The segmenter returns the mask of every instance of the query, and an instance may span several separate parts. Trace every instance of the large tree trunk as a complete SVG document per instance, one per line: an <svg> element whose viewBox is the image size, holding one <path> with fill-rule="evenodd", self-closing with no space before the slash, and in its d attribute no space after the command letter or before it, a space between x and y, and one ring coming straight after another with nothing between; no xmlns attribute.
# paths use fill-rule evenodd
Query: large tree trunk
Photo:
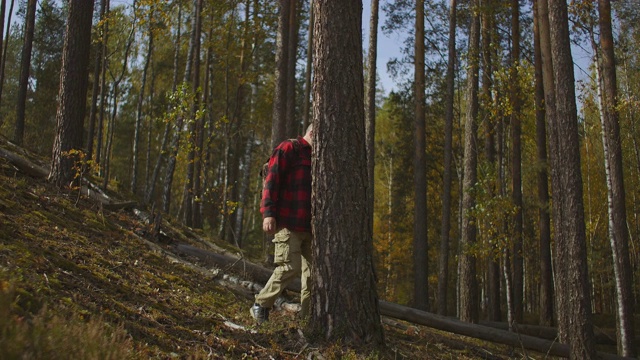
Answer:
<svg viewBox="0 0 640 360"><path fill-rule="evenodd" d="M428 266L427 219L427 193L426 170L426 130L424 109L425 105L425 87L424 6L424 0L417 0L416 8L415 62L414 66L415 86L415 131L414 154L414 187L415 195L413 252L414 258L414 307L423 310L428 310Z"/></svg>
<svg viewBox="0 0 640 360"><path fill-rule="evenodd" d="M147 52L143 69L140 90L138 96L136 112L136 118L134 130L132 165L131 182L130 186L133 193L137 193L137 183L139 144L142 120L142 112L147 76L152 57L154 43L153 45L153 8L149 8L149 32L148 37Z"/></svg>
<svg viewBox="0 0 640 360"><path fill-rule="evenodd" d="M471 190L477 183L477 125L476 120L478 112L479 62L480 20L476 13L471 19L471 26L469 38L467 86L467 108L464 139L464 170L462 210L462 230L460 242L461 249L460 262L459 296L460 320L475 323L479 320L478 307L478 286L476 276L476 259L471 250L476 241L476 235L477 229L472 211L475 205L475 198ZM477 0L473 0L470 5L477 10L478 6Z"/></svg>
<svg viewBox="0 0 640 360"><path fill-rule="evenodd" d="M16 108L16 119L13 140L17 145L22 145L24 136L25 124L25 113L26 101L29 84L29 80L31 64L32 49L35 26L35 20L37 0L28 0L26 12L23 43L21 56L19 86Z"/></svg>
<svg viewBox="0 0 640 360"><path fill-rule="evenodd" d="M551 326L553 322L553 284L550 246L551 242L551 235L549 205L547 145L545 117L543 69L539 27L538 2L535 0L533 5L534 19L533 17L534 43L535 89L536 135L538 165L537 182L538 187L539 217L538 221L539 233L540 280L539 320L541 325Z"/></svg>
<svg viewBox="0 0 640 360"><path fill-rule="evenodd" d="M566 342L570 344L572 359L595 359L595 354L587 262L582 181L579 146L577 110L575 96L575 85L569 33L567 5L565 1L550 1L548 5L552 59L555 77L556 99L556 117L552 125L551 147L557 155L557 159L552 164L552 172L557 172L557 176L552 176L554 190L562 193L561 202L561 214L557 214L554 207L554 224L563 228L562 237L556 238L556 267L563 269L558 272L559 276L566 276L555 295L562 300L558 312L565 314L560 316L560 321L568 321L560 327L567 331Z"/></svg>
<svg viewBox="0 0 640 360"><path fill-rule="evenodd" d="M313 188L312 208L314 236L312 277L314 281L314 291L312 295L312 310L310 328L328 340L343 339L348 342L380 344L384 341L380 320L373 265L372 219L369 199L364 120L362 41L362 0L318 0L313 3L315 15L314 30L316 37L314 48L314 117L314 149L312 166ZM350 96L342 96L344 89L350 89Z"/></svg>
<svg viewBox="0 0 640 360"><path fill-rule="evenodd" d="M445 110L445 125L443 179L442 212L438 279L438 297L437 304L438 314L443 315L447 315L447 306L449 282L449 238L451 226L451 201L453 162L453 152L452 148L454 111L455 81L455 69L456 55L455 40L457 17L457 0L450 0L448 52L446 79Z"/></svg>
<svg viewBox="0 0 640 360"><path fill-rule="evenodd" d="M634 341L634 299L632 289L632 276L629 255L627 219L622 159L622 148L619 125L617 84L611 20L611 5L609 0L599 0L598 4L600 32L600 43L602 50L603 115L603 146L605 150L605 164L607 176L610 236L616 285L617 305L616 317L617 325L618 353L623 356L634 357L636 353Z"/></svg>
<svg viewBox="0 0 640 360"><path fill-rule="evenodd" d="M88 71L91 35L91 27L93 12L93 1L77 0L70 0L69 5L66 32L64 43L59 96L59 104L56 116L56 136L54 142L50 174L48 179L60 187L66 186L77 179L74 167L78 157L68 154L72 150L80 150L82 146L83 125L86 108L86 96L88 85Z"/></svg>

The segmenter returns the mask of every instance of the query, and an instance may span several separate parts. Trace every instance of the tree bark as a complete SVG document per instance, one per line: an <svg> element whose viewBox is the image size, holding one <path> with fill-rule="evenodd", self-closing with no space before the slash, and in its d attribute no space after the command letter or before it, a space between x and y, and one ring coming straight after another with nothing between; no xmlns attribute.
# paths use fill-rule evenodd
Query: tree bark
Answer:
<svg viewBox="0 0 640 360"><path fill-rule="evenodd" d="M539 234L540 281L539 323L550 327L553 323L553 285L551 257L551 230L550 226L548 176L547 147L545 116L545 93L544 89L542 55L539 26L538 1L534 0L533 7L534 16L533 20L534 40L535 93L536 129L536 136L538 167L537 175L539 216L538 220Z"/></svg>
<svg viewBox="0 0 640 360"><path fill-rule="evenodd" d="M449 19L449 25L448 54L446 78L445 111L445 125L443 179L442 212L439 261L438 266L438 302L437 307L439 315L447 315L447 306L449 282L449 249L451 222L451 200L453 165L453 152L452 148L454 111L455 79L456 48L457 0L450 0Z"/></svg>
<svg viewBox="0 0 640 360"><path fill-rule="evenodd" d="M2 91L4 83L5 71L7 52L8 46L4 46L2 50L2 58L0 64L0 104L2 97ZM8 44L10 36L11 22L15 0L12 0L7 17L7 31L4 40L4 44ZM2 124L3 120L0 120L0 125Z"/></svg>
<svg viewBox="0 0 640 360"><path fill-rule="evenodd" d="M362 1L318 0L313 3L315 15L314 30L316 37L314 48L314 117L312 175L313 179L312 218L314 232L312 277L315 283L312 297L310 330L329 340L342 339L358 344L382 344L384 340L380 321L373 264L372 219L369 199L364 120L363 69L362 54ZM349 96L343 96L345 89L349 89Z"/></svg>
<svg viewBox="0 0 640 360"><path fill-rule="evenodd" d="M77 0L70 0L69 5L65 38L64 42L59 97L59 104L56 116L56 136L54 142L49 180L61 187L66 186L78 179L74 170L75 162L78 158L67 153L71 150L82 148L82 132L86 106L86 96L88 85L88 71L91 35L91 27L93 12L93 1Z"/></svg>
<svg viewBox="0 0 640 360"><path fill-rule="evenodd" d="M308 39L307 44L307 56L306 60L305 81L305 90L303 104L303 131L307 131L306 130L309 124L311 95L311 88L312 66L312 57L313 49L312 45L314 40L313 37L313 27L314 17L313 6L310 6L309 13Z"/></svg>
<svg viewBox="0 0 640 360"><path fill-rule="evenodd" d="M475 243L477 230L474 216L472 212L475 205L475 197L471 192L477 181L477 125L476 120L478 112L478 96L480 24L478 15L474 14L471 19L471 26L469 39L467 87L467 108L464 139L464 170L462 210L462 230L460 242L461 250L460 260L459 299L460 317L462 321L475 323L479 320L478 307L478 286L476 276L476 256L470 252ZM472 8L477 10L478 6L477 0L473 0L471 4Z"/></svg>
<svg viewBox="0 0 640 360"><path fill-rule="evenodd" d="M16 108L16 119L13 140L17 145L22 145L24 136L25 126L25 111L27 94L29 85L29 81L33 41L35 26L35 21L37 0L28 0L26 12L23 43L21 55L19 85Z"/></svg>
<svg viewBox="0 0 640 360"><path fill-rule="evenodd" d="M614 271L616 284L617 305L616 314L617 325L618 353L623 356L634 357L636 354L634 328L634 298L632 290L632 276L629 256L628 235L625 193L622 160L622 147L620 135L616 71L611 20L611 5L609 0L599 0L598 4L600 36L600 43L602 50L603 120L603 146L605 150L605 166L607 173L609 222L609 235L613 258Z"/></svg>
<svg viewBox="0 0 640 360"><path fill-rule="evenodd" d="M558 272L559 276L567 276L555 295L561 299L558 312L565 314L559 317L561 321L568 321L560 327L567 330L566 340L570 345L572 359L596 359L594 343L587 263L582 180L580 164L580 152L573 66L569 33L567 3L562 1L550 1L548 5L551 49L555 80L557 116L552 124L551 148L556 151L557 159L552 165L552 171L558 174L551 179L559 182L553 183L554 191L562 192L562 198L553 201L561 200L561 215L554 211L554 224L563 228L562 237L556 239L556 266L563 269Z"/></svg>
<svg viewBox="0 0 640 360"><path fill-rule="evenodd" d="M296 114L295 110L296 104L296 71L297 53L299 33L298 8L297 5L300 2L295 0L290 0L289 15L288 22L289 20L288 30L289 32L287 48L288 53L287 58L287 71L286 76L287 80L286 93L286 137L288 138L295 137L298 133L298 123L296 120Z"/></svg>

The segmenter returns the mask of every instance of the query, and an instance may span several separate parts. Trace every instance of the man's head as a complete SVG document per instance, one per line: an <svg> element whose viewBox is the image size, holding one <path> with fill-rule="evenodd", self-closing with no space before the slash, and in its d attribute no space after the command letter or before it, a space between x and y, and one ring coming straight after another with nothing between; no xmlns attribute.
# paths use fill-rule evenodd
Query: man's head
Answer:
<svg viewBox="0 0 640 360"><path fill-rule="evenodd" d="M312 144L312 143L313 135L312 137L313 131L313 126L311 123L307 128L304 136L303 137L311 146Z"/></svg>

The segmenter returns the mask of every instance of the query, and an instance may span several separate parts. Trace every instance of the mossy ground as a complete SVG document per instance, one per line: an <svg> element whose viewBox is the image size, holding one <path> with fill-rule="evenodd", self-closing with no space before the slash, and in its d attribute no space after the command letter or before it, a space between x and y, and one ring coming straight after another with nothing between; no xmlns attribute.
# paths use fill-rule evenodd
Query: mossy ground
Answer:
<svg viewBox="0 0 640 360"><path fill-rule="evenodd" d="M256 329L248 312L250 301L217 283L214 278L181 263L173 261L164 254L148 247L139 235L145 226L129 211L107 211L91 200L78 196L77 192L57 189L43 180L25 175L0 158L0 358L5 359L121 359L174 358L205 359L308 359L499 359L523 356L511 349L422 327L410 326L405 330L385 325L386 346L381 349L353 348L348 344L306 343L301 336L301 326L290 313L275 312L270 322ZM225 321L244 326L244 330L233 330ZM190 241L187 234L173 234L182 241ZM157 243L168 250L170 245Z"/></svg>

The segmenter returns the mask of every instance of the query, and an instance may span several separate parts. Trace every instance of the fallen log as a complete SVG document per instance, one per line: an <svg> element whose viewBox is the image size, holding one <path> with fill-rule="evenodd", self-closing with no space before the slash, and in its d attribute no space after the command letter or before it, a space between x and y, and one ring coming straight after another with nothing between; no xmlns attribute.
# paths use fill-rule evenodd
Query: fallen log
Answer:
<svg viewBox="0 0 640 360"><path fill-rule="evenodd" d="M36 164L24 157L9 150L0 147L0 156L8 161L22 172L33 177L46 179L49 174L49 170L46 168ZM132 201L120 202L114 201L105 194L96 186L85 179L82 180L84 184L81 189L81 194L97 201L106 209L113 211L123 209L132 208L138 204Z"/></svg>
<svg viewBox="0 0 640 360"><path fill-rule="evenodd" d="M515 332L532 336L549 340L557 339L557 328L547 326L524 324L517 324L513 330ZM594 338L597 344L616 346L616 337L615 333L608 332L594 328ZM478 324L502 330L509 330L508 324L504 322L486 321L480 321ZM639 344L640 342L640 338L638 338Z"/></svg>
<svg viewBox="0 0 640 360"><path fill-rule="evenodd" d="M379 300L379 307L381 315L457 334L479 339L534 351L544 354L563 357L569 357L570 349L568 345L549 340L481 325L463 322L456 319L422 311L408 307ZM247 276L251 276L255 281L266 283L270 276L272 271L243 259L227 255L222 255L188 245L181 244L176 247L177 251L186 254L197 257L206 263L229 269L236 272L244 272ZM614 354L599 352L598 355L603 359L625 359ZM296 281L288 286L289 291L300 292L300 282Z"/></svg>

